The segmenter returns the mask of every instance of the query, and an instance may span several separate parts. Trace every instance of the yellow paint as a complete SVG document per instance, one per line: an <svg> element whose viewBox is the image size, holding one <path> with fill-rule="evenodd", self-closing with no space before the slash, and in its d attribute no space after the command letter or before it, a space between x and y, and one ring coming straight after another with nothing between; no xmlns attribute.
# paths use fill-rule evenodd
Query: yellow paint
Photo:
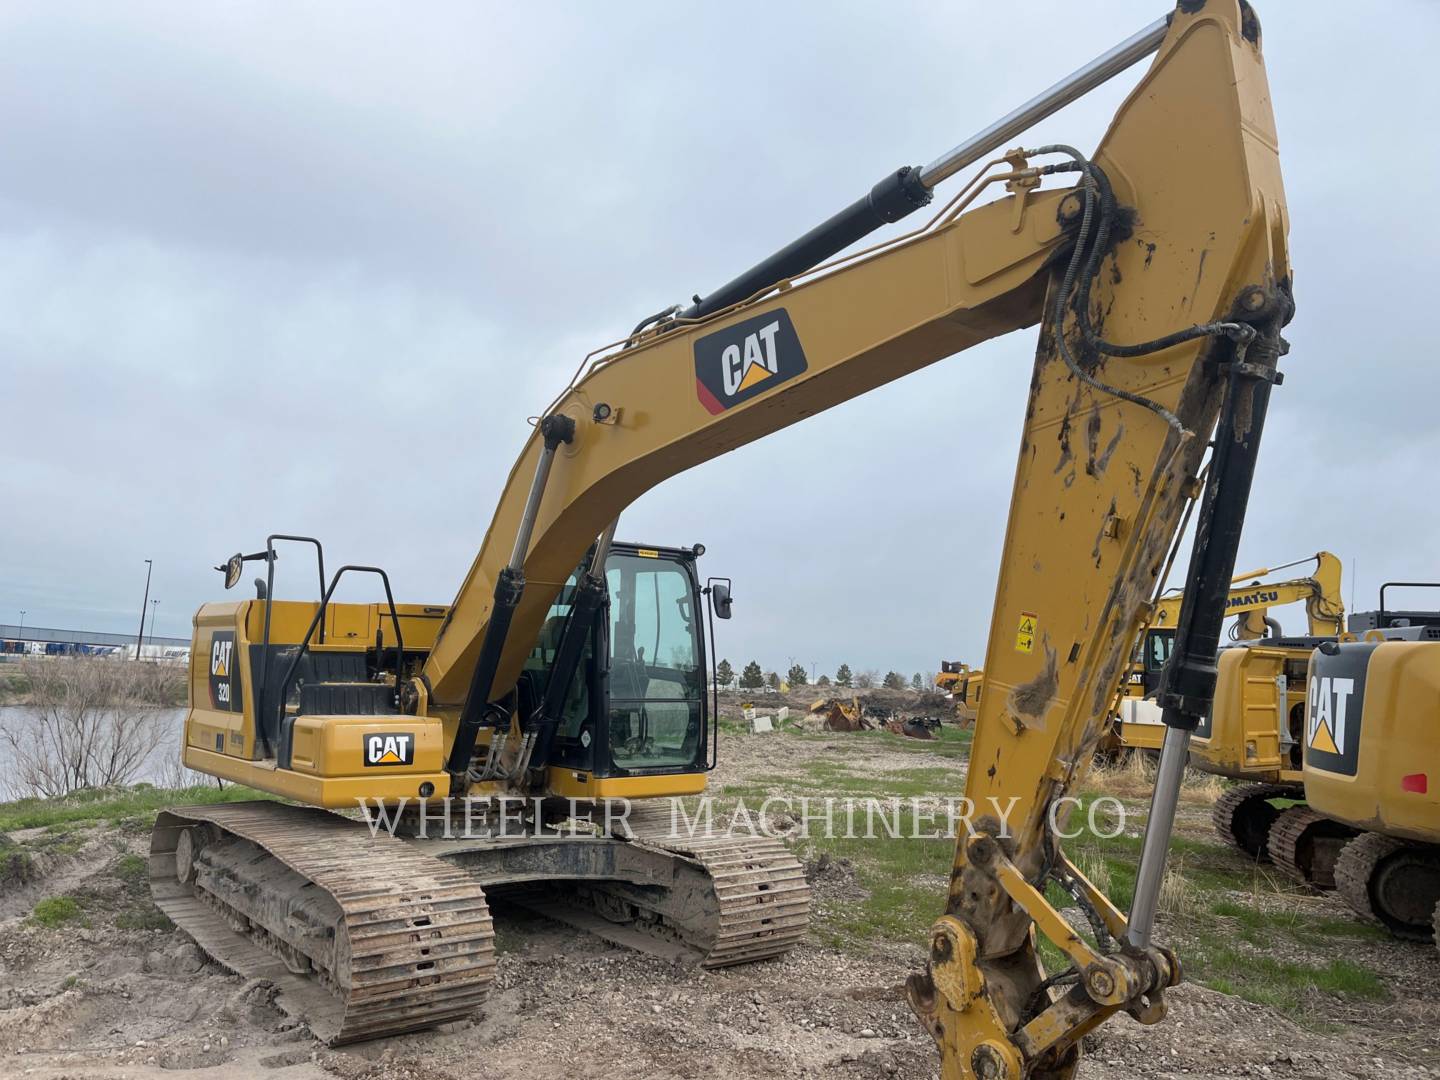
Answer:
<svg viewBox="0 0 1440 1080"><path fill-rule="evenodd" d="M1352 777L1330 772L1315 765L1308 754L1303 766L1306 801L1317 812L1355 827L1421 843L1440 844L1440 765L1436 764L1436 704L1440 699L1440 642L1385 641L1372 651L1366 669L1364 695L1360 703L1360 719L1355 773ZM1406 790L1402 778L1419 773L1427 775L1426 791ZM1347 743L1356 738L1353 713L1345 733Z"/></svg>
<svg viewBox="0 0 1440 1080"><path fill-rule="evenodd" d="M669 797L682 797L701 794L705 790L707 773L681 773L662 775L596 778L589 773L550 767L547 779L547 791L556 796L583 800L609 798L638 800Z"/></svg>
<svg viewBox="0 0 1440 1080"><path fill-rule="evenodd" d="M270 763L245 761L188 745L183 752L182 761L189 768L305 804L335 809L353 809L365 802L373 806L376 802L397 803L402 799L420 798L420 786L427 782L434 786L433 798L443 798L449 795L449 776L442 771L437 773L396 775L394 771L376 770L370 775L328 778L277 769Z"/></svg>

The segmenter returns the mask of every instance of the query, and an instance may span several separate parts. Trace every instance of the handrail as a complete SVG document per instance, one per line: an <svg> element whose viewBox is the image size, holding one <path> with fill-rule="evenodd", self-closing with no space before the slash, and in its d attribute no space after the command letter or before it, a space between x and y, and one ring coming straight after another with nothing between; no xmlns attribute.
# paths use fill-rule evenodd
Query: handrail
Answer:
<svg viewBox="0 0 1440 1080"><path fill-rule="evenodd" d="M720 716L718 698L718 652L716 645L714 622L714 606L712 590L715 583L723 581L727 586L732 585L731 578L711 577L707 579L706 587L702 590L707 599L706 610L709 632L711 654L709 658L712 706L710 722L711 726L706 765L706 771L712 771L718 764L718 737Z"/></svg>
<svg viewBox="0 0 1440 1080"><path fill-rule="evenodd" d="M312 544L316 547L319 586L322 603L326 593L323 556L323 547L317 538L307 536L287 534L270 534L266 540L266 555L267 569L264 625L262 637L261 671L256 687L256 717L261 716L265 706L265 692L268 681L272 605L275 598L273 584L275 563L277 556L274 545L277 540ZM272 750L262 724L257 724L257 734L266 757L271 756ZM324 642L323 622L320 628L320 643Z"/></svg>
<svg viewBox="0 0 1440 1080"><path fill-rule="evenodd" d="M343 575L351 571L377 574L382 579L390 615L396 634L397 657L395 690L397 703L402 673L404 648L403 637L388 576L384 570L378 567L347 564L336 571L328 588L324 590L320 604L306 631L299 648L292 659L280 684L277 700L277 731L284 717L289 688L300 662L309 649L311 639L318 625L322 624L329 602Z"/></svg>
<svg viewBox="0 0 1440 1080"><path fill-rule="evenodd" d="M1440 582L1391 581L1381 585L1379 593L1379 611L1378 615L1379 629L1384 630L1386 626L1386 620L1385 593L1387 589L1393 587L1440 588Z"/></svg>

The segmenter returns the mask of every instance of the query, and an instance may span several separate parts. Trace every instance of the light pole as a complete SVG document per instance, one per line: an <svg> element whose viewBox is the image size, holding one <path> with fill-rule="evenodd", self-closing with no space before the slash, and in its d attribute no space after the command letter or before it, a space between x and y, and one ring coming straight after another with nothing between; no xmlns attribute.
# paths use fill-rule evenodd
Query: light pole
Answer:
<svg viewBox="0 0 1440 1080"><path fill-rule="evenodd" d="M25 609L20 609L19 639L23 642L23 637L24 621L27 613Z"/></svg>
<svg viewBox="0 0 1440 1080"><path fill-rule="evenodd" d="M156 625L156 620L158 616L158 599L150 599L151 609L150 634L150 641L152 648L154 645L154 641Z"/></svg>
<svg viewBox="0 0 1440 1080"><path fill-rule="evenodd" d="M136 662L140 660L141 652L143 645L145 621L149 598L148 595L153 567L153 560L145 559L147 566L147 573L144 597L142 601L140 628L139 636L137 638L137 645Z"/></svg>

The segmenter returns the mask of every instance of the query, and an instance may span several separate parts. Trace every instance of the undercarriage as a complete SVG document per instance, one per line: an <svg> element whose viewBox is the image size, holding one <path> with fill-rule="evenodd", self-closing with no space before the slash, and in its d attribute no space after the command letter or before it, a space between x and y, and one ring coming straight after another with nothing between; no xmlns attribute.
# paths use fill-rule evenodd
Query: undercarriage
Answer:
<svg viewBox="0 0 1440 1080"><path fill-rule="evenodd" d="M469 1015L484 1001L495 967L494 934L486 892L502 893L522 904L625 945L714 968L781 956L805 935L811 895L802 868L776 839L746 834L732 836L672 818L667 807L647 807L588 827L483 814L454 821L447 837L444 823L400 818L398 828L273 801L172 809L161 814L152 837L150 872L155 903L217 961L245 976L272 979L280 1006L308 1023L315 1036L333 1045L425 1028Z"/></svg>

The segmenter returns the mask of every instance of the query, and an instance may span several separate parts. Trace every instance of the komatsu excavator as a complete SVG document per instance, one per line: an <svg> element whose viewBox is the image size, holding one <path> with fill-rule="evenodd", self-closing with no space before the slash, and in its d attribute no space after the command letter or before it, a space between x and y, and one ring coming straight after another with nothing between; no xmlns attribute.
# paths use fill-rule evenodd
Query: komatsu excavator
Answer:
<svg viewBox="0 0 1440 1080"><path fill-rule="evenodd" d="M1244 0L1182 0L1174 10L929 165L894 170L852 205L708 296L658 312L613 346L596 352L540 416L507 481L474 565L449 606L409 606L373 605L335 603L337 580L373 568L341 567L312 602L207 604L196 617L184 764L311 805L252 804L168 810L157 822L149 868L158 903L226 965L270 973L318 1034L335 1042L424 1027L476 1008L495 964L485 887L517 881L568 881L596 916L670 936L715 965L774 955L803 935L809 899L798 866L779 843L676 834L643 810L612 820L617 799L699 793L714 755L715 718L706 701L695 550L622 547L611 539L624 508L666 478L1004 333L1040 324L1006 529L966 795L981 811L961 837L925 967L908 981L910 1003L939 1046L945 1077L1072 1077L1083 1035L1119 1011L1155 1023L1181 967L1151 933L1190 732L1209 708L1224 605L1291 302L1287 215L1257 15ZM1087 769L1189 504L1198 521L1174 648L1158 698L1168 727L1129 914L1121 913L1063 854L1055 828ZM1060 143L1016 148L1014 138L1079 95L1154 54L1093 154ZM322 809L419 800L439 808L513 826L459 838L392 834ZM927 206L940 183L976 163L981 168L925 226L837 258L862 238ZM595 807L591 831L560 829L566 798ZM1089 925L1074 927L1045 896L1051 882L1069 894ZM1066 966L1047 973L1037 955L1040 936L1061 949ZM526 795L531 811L507 814L502 797ZM729 591L716 581L708 598L721 610Z"/></svg>

